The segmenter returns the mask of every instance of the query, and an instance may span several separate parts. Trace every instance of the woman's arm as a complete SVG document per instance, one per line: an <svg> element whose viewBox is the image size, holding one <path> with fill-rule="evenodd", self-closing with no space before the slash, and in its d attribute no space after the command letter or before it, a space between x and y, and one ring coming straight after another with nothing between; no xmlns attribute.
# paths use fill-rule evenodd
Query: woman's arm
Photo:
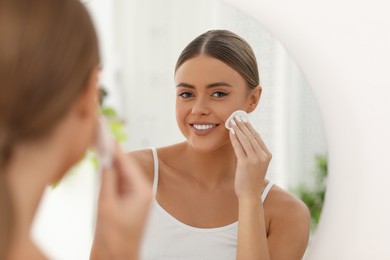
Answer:
<svg viewBox="0 0 390 260"><path fill-rule="evenodd" d="M268 246L266 231L266 227L264 219L264 212L263 207L261 203L258 198L240 198L239 201L239 211L238 234L237 256L237 260L246 259L267 259L271 259L269 251Z"/></svg>
<svg viewBox="0 0 390 260"><path fill-rule="evenodd" d="M237 157L237 164L235 182L235 190L238 200L239 205L238 232L237 260L247 259L266 260L270 259L268 247L263 205L260 201L262 189L264 185L264 179L272 156L258 134L248 122L243 122L244 118L237 117L231 122L233 130L230 134L232 145Z"/></svg>
<svg viewBox="0 0 390 260"><path fill-rule="evenodd" d="M286 192L277 192L276 199L276 203L272 205L272 218L268 233L266 228L263 205L260 200L262 189L264 185L264 179L272 156L259 134L256 131L248 122L243 122L237 118L233 124L234 133L230 134L233 147L237 156L237 164L235 184L235 189L239 205L239 214L238 235L237 260L246 259L288 259L290 260L301 259L306 247L309 234L310 220L310 216L306 207L301 203Z"/></svg>
<svg viewBox="0 0 390 260"><path fill-rule="evenodd" d="M272 200L269 200L268 203L275 202L275 205L272 210L272 217L269 229L268 238L268 245L271 258L277 260L288 259L295 260L302 259L307 246L310 233L310 214L308 209L305 204L285 191L275 186L272 196Z"/></svg>
<svg viewBox="0 0 390 260"><path fill-rule="evenodd" d="M102 173L102 184L99 197L98 214L95 236L91 252L90 259L96 260L103 259L121 259L134 260L138 259L140 242L150 206L151 196L151 188L149 184L142 173L142 170L135 161L130 161L118 148L115 155L114 167Z"/></svg>
<svg viewBox="0 0 390 260"><path fill-rule="evenodd" d="M273 205L271 222L269 226L268 235L267 233L264 215L263 206L259 199L239 200L239 219L238 238L237 259L254 259L291 260L301 260L306 250L310 232L310 214L306 206L300 201L279 188L275 187L272 193L273 199L269 198L268 204L273 202L278 205Z"/></svg>

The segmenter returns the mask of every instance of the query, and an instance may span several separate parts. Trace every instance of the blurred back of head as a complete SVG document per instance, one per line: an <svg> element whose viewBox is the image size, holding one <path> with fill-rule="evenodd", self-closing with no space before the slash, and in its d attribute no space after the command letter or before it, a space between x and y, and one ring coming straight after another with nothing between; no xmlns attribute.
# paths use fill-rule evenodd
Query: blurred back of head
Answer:
<svg viewBox="0 0 390 260"><path fill-rule="evenodd" d="M99 55L97 39L92 22L84 6L77 0L0 0L0 192L0 252L5 252L4 247L9 237L9 220L13 216L2 213L11 212L11 206L4 178L7 165L12 156L13 148L17 144L38 139L48 134L65 115L73 102L85 88L91 72L95 66L99 64Z"/></svg>

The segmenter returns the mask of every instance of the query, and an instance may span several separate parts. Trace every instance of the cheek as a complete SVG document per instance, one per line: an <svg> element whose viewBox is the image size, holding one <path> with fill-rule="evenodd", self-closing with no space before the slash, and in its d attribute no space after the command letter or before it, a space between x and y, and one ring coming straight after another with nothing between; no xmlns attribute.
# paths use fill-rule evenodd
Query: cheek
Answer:
<svg viewBox="0 0 390 260"><path fill-rule="evenodd" d="M92 119L90 133L91 138L90 140L90 144L92 145L94 144L97 137L98 127L99 129L98 115L96 114L97 115L93 118Z"/></svg>
<svg viewBox="0 0 390 260"><path fill-rule="evenodd" d="M179 123L181 116L182 118L183 110L183 106L177 101L176 100L175 109L176 119Z"/></svg>
<svg viewBox="0 0 390 260"><path fill-rule="evenodd" d="M177 102L176 101L176 106L175 110L176 120L178 126L182 133L185 127L185 121L187 113L186 110L185 106L182 106L184 105Z"/></svg>
<svg viewBox="0 0 390 260"><path fill-rule="evenodd" d="M219 113L220 117L224 122L229 118L232 113L238 110L242 110L246 111L246 107L245 104L241 103L239 103L231 102L236 104L231 104L228 106L224 106Z"/></svg>

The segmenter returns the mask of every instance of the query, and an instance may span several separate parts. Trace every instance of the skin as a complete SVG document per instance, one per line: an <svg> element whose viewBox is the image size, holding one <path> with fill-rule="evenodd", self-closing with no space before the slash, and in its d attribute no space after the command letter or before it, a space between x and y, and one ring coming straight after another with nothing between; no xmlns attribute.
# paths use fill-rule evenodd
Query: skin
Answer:
<svg viewBox="0 0 390 260"><path fill-rule="evenodd" d="M187 141L158 149L160 167L159 172L159 184L156 196L158 203L175 218L188 225L201 228L212 228L224 226L238 221L238 238L237 259L301 259L307 246L310 226L310 216L308 210L304 204L282 189L274 185L263 205L260 200L261 194L268 181L265 177L272 155L255 129L248 123L235 119L234 134L230 133L223 125L232 112L239 109L251 113L259 103L261 92L261 86L249 90L244 80L235 70L217 59L205 55L201 55L186 61L177 71L175 76L176 92L176 117L178 125ZM150 150L142 150L129 153L129 157L139 162L151 184L153 180L153 158ZM210 130L196 130L193 124L214 125Z"/></svg>
<svg viewBox="0 0 390 260"><path fill-rule="evenodd" d="M30 237L30 229L38 206L47 185L59 181L69 169L73 165L80 159L86 150L93 142L97 119L97 86L99 70L98 65L91 74L86 88L74 102L68 112L48 135L38 140L16 144L13 155L5 173L15 209L15 228L7 259L47 259ZM139 241L150 198L150 188L143 176L134 165L126 159L118 147L115 150L113 166L102 173L102 191L99 197L97 230L95 240L99 255L114 256L118 258L137 259ZM114 242L118 240L125 241L132 241L125 246L118 247ZM101 231L107 231L104 237ZM120 188L118 182L124 183Z"/></svg>

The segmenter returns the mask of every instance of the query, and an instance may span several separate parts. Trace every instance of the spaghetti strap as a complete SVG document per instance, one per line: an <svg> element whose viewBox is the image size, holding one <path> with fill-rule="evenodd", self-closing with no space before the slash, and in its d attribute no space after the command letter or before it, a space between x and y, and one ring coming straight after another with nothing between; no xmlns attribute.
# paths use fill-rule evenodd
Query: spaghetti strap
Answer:
<svg viewBox="0 0 390 260"><path fill-rule="evenodd" d="M264 189L261 196L262 202L263 204L267 196L273 185L274 184L270 181Z"/></svg>
<svg viewBox="0 0 390 260"><path fill-rule="evenodd" d="M159 167L158 158L157 149L154 147L151 148L152 151L154 163L154 174L153 185L152 189L153 195L156 195L158 183L158 177Z"/></svg>

